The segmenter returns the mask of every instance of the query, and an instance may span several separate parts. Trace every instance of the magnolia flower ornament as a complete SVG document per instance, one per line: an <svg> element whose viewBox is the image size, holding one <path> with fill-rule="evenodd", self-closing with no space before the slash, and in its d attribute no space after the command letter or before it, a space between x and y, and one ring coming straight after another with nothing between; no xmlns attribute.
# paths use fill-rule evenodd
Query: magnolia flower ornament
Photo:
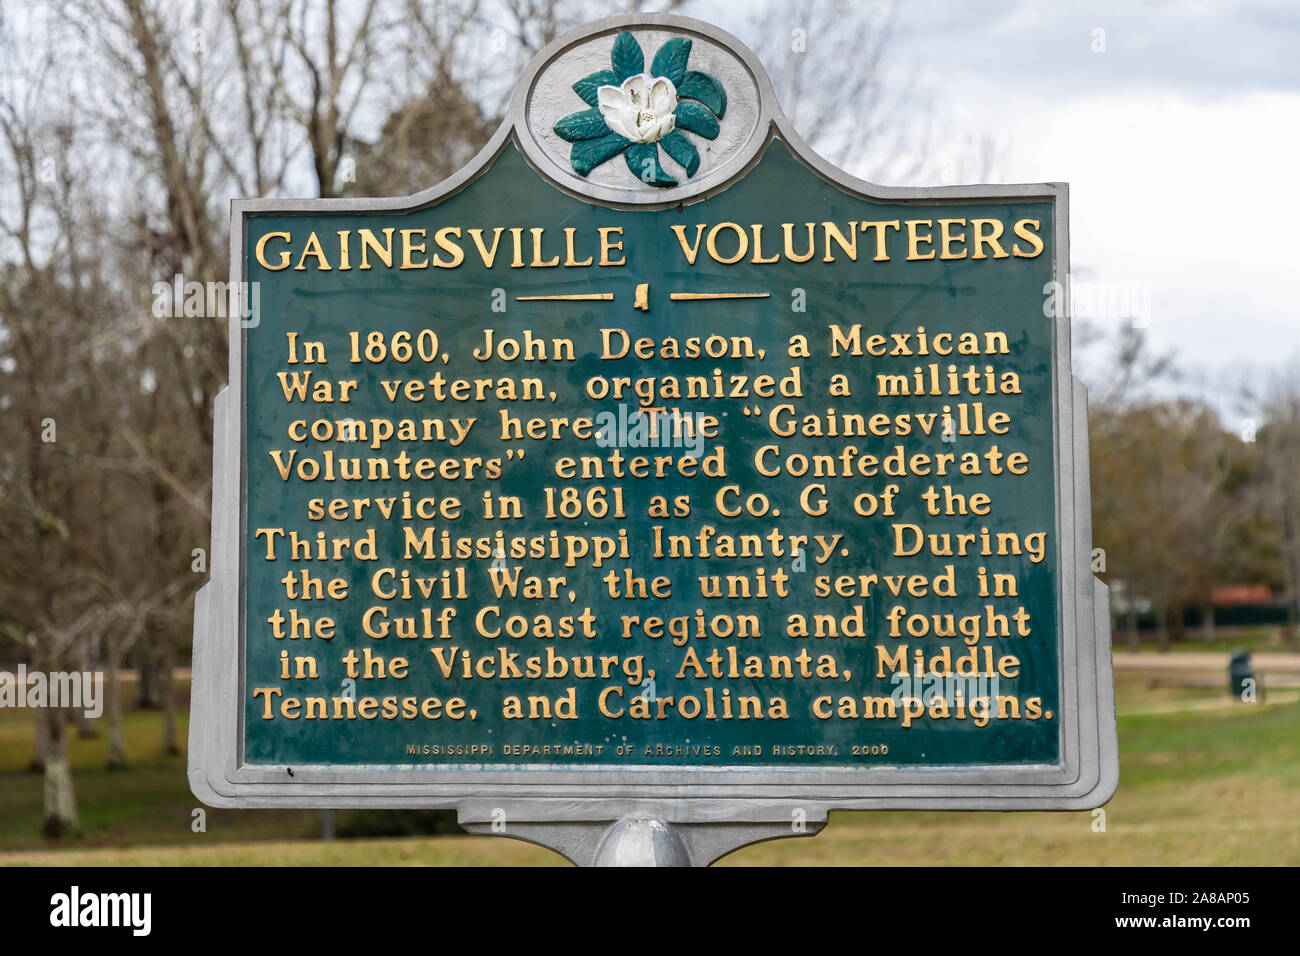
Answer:
<svg viewBox="0 0 1300 956"><path fill-rule="evenodd" d="M641 73L624 81L620 87L602 86L598 88L598 107L610 131L635 143L656 142L675 128L674 110L678 103L676 89L669 79Z"/></svg>
<svg viewBox="0 0 1300 956"><path fill-rule="evenodd" d="M660 148L686 171L687 178L693 176L700 166L699 151L683 131L711 140L719 136L719 121L726 113L726 95L720 83L708 74L687 69L692 42L684 38L671 38L659 49L647 73L643 50L630 33L620 32L614 40L610 70L597 71L573 84L574 91L592 108L567 115L554 124L555 133L572 144L570 159L574 171L585 177L596 167L622 153L631 172L647 185L670 188L679 182L662 168L659 157Z"/></svg>

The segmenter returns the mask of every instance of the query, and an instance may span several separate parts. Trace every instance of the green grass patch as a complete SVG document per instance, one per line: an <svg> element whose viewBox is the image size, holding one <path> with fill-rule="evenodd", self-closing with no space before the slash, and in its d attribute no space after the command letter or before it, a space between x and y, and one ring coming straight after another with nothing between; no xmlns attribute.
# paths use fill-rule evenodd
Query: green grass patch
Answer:
<svg viewBox="0 0 1300 956"><path fill-rule="evenodd" d="M1143 678L1122 675L1118 685L1121 780L1118 793L1106 809L1106 832L1095 832L1093 813L839 812L819 837L759 844L727 857L727 864L947 864L1300 865L1300 841L1295 840L1295 822L1300 816L1300 703L1239 704L1213 710L1186 710L1142 716L1124 714L1156 700L1172 704L1219 700L1228 694L1192 688L1150 688ZM0 717L0 862L19 864L165 865L548 864L563 862L554 853L513 841L453 835L320 841L321 812L301 810L206 810L207 833L191 832L192 812L201 805L188 791L184 757L162 752L162 715L151 711L134 711L124 719L131 765L127 770L106 770L106 739L72 740L71 750L82 830L79 837L52 843L39 836L42 778L25 770L31 757L33 724L30 712L11 711ZM389 811L367 811L367 833L406 832L409 821L393 810L392 830L368 821Z"/></svg>
<svg viewBox="0 0 1300 956"><path fill-rule="evenodd" d="M1211 639L1206 640L1200 631L1194 629L1187 631L1181 640L1170 640L1167 649L1168 653L1231 653L1237 651L1288 653L1300 650L1286 639L1283 629L1276 625L1238 626L1218 628ZM1142 631L1139 650L1145 653L1154 653L1161 650L1153 632ZM1127 632L1121 629L1114 632L1112 636L1114 651L1127 652L1131 650Z"/></svg>

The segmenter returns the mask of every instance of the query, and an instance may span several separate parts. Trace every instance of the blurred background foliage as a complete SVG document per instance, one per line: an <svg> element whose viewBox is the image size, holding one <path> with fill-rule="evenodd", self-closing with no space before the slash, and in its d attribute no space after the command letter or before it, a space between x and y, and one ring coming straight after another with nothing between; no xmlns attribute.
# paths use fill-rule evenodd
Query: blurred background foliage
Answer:
<svg viewBox="0 0 1300 956"><path fill-rule="evenodd" d="M156 315L154 288L178 275L201 284L228 279L228 207L232 197L401 195L427 188L468 162L497 127L517 73L534 53L565 30L599 16L636 9L716 15L691 3L624 4L547 0L208 0L197 2L150 0L17 0L0 12L0 664L50 671L104 668L109 678L108 708L100 722L51 709L24 725L26 764L41 774L42 827L52 836L80 828L69 740L107 770L175 759L182 750L190 643L193 593L206 580L214 397L226 382L227 340L224 320ZM1130 323L1105 329L1076 326L1076 364L1091 389L1092 494L1100 576L1112 585L1116 642L1165 648L1192 641L1217 650L1216 626L1244 606L1273 630L1264 645L1295 649L1300 569L1300 367L1226 372L1216 407L1181 390L1177 356L1153 355L1140 328ZM896 54L892 8L827 0L759 0L724 23L760 54L796 127L828 158L876 182L982 181L995 177L1000 143L961 132L910 78ZM339 814L339 835L434 833L455 826L445 814ZM968 143L963 168L930 166L927 146L939 132Z"/></svg>

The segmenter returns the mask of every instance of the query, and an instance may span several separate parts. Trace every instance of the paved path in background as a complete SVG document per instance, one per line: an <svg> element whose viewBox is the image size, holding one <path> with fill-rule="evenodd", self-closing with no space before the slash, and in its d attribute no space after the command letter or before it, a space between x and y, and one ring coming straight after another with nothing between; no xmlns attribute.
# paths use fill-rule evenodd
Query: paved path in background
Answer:
<svg viewBox="0 0 1300 956"><path fill-rule="evenodd" d="M1114 652L1113 657L1115 670L1175 671L1180 670L1196 671L1215 670L1226 672L1231 655L1225 652L1197 652L1146 653ZM1251 664L1257 672L1300 671L1300 654L1288 653L1263 652L1251 654Z"/></svg>

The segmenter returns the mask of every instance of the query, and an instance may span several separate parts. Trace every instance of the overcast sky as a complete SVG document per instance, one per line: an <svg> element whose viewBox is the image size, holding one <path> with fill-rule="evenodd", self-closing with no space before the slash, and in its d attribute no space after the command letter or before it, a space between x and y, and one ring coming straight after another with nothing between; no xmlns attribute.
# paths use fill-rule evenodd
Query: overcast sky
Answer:
<svg viewBox="0 0 1300 956"><path fill-rule="evenodd" d="M1248 2L1044 2L1040 0L910 0L899 5L900 52L941 109L967 131L992 130L1009 146L996 159L996 179L1011 182L1064 181L1070 183L1072 257L1075 280L1130 284L1135 293L1150 292L1150 337L1210 374L1239 363L1267 364L1300 351L1300 208L1295 183L1300 162L1300 1ZM961 149L940 135L934 147Z"/></svg>

